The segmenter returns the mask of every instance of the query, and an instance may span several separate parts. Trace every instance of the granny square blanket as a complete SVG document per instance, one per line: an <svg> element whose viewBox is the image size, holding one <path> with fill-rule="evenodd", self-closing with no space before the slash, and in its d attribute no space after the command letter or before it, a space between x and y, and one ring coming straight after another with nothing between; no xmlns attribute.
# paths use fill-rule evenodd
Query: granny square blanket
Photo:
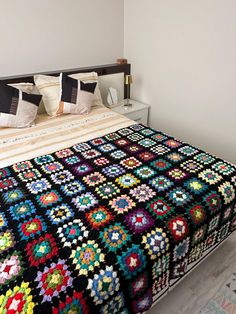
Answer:
<svg viewBox="0 0 236 314"><path fill-rule="evenodd" d="M236 210L235 206L236 172L235 166L154 129L135 124L104 136L51 154L38 157L0 169L0 314L31 313L55 314L76 313L142 313L197 263L236 229Z"/></svg>

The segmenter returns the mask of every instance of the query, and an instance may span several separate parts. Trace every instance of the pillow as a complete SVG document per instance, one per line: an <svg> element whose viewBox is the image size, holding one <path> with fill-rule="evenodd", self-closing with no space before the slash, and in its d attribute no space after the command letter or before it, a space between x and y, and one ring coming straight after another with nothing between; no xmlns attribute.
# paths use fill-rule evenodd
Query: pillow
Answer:
<svg viewBox="0 0 236 314"><path fill-rule="evenodd" d="M42 96L40 95L29 94L21 91L11 86L6 85L0 82L0 127L15 127L17 128L28 127L32 125L36 117L38 109L39 104L41 100Z"/></svg>
<svg viewBox="0 0 236 314"><path fill-rule="evenodd" d="M62 73L60 75L61 99L58 104L57 116L64 113L79 114L89 114L91 106L94 96L95 89L97 84L96 82L92 83L84 83L84 82L70 77Z"/></svg>
<svg viewBox="0 0 236 314"><path fill-rule="evenodd" d="M24 82L19 82L21 83L8 84L8 85L16 88L24 92L31 94L40 95L40 94L36 86L32 83ZM38 110L38 114L45 113L46 111L44 105L43 100L41 100Z"/></svg>
<svg viewBox="0 0 236 314"><path fill-rule="evenodd" d="M58 108L58 104L60 100L61 93L60 88L60 77L56 77L44 75L35 75L34 78L35 83L40 93L43 97L43 100L47 113L52 116L56 116ZM82 82L86 83L94 83L94 82L98 83L98 76L96 72L90 72L86 73L79 73L70 75L68 76L78 80L84 81ZM101 104L102 102L101 94L97 83L93 98L92 105Z"/></svg>

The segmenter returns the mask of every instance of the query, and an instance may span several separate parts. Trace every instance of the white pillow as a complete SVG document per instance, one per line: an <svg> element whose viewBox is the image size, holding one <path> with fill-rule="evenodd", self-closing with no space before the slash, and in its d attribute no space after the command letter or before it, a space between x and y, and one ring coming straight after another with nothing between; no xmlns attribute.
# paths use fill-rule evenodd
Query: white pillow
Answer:
<svg viewBox="0 0 236 314"><path fill-rule="evenodd" d="M44 106L47 112L50 116L57 116L58 105L60 101L61 94L60 87L60 77L49 76L45 75L35 75L34 78L35 84L40 93L43 97ZM98 82L98 76L96 72L90 72L88 73L77 73L68 76L75 79L80 80L86 83L93 83ZM93 105L101 104L102 102L101 94L97 83L94 95L93 101Z"/></svg>

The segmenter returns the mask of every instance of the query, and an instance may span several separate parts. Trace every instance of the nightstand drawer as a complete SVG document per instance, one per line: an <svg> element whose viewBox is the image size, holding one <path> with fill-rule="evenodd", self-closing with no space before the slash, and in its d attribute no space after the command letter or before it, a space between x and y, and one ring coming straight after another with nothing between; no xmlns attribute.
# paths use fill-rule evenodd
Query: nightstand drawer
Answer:
<svg viewBox="0 0 236 314"><path fill-rule="evenodd" d="M125 114L126 117L130 119L136 121L134 122L140 123L145 125L149 124L147 123L148 117L148 110L144 109L146 110L142 110L135 112L133 112Z"/></svg>

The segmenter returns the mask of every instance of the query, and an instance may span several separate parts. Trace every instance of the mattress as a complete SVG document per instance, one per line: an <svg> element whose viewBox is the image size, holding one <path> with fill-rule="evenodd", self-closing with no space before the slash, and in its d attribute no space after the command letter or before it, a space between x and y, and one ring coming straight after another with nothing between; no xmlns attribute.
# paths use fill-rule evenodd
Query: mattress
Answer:
<svg viewBox="0 0 236 314"><path fill-rule="evenodd" d="M90 117L78 121L68 116L53 120L43 118L37 127L19 131L14 141L14 132L3 130L5 145L2 136L0 159L3 165L0 171L0 313L144 313L155 302L233 232L236 228L235 192L236 188L236 167L231 164L162 132L137 124L100 106Z"/></svg>

